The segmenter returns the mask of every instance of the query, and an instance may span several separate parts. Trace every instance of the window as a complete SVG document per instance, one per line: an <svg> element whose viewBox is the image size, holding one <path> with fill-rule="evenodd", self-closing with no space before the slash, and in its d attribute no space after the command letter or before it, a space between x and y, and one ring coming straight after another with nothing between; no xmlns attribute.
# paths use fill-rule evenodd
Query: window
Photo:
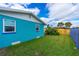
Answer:
<svg viewBox="0 0 79 59"><path fill-rule="evenodd" d="M39 32L40 28L39 24L36 24L36 31Z"/></svg>
<svg viewBox="0 0 79 59"><path fill-rule="evenodd" d="M3 19L3 32L6 33L11 33L16 32L16 21L8 19Z"/></svg>

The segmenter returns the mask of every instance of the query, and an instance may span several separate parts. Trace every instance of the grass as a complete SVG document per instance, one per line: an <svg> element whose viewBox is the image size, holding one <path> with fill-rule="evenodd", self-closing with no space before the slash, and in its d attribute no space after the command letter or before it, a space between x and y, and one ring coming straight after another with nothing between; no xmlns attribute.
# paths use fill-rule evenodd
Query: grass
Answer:
<svg viewBox="0 0 79 59"><path fill-rule="evenodd" d="M39 56L37 55L42 56L70 56L75 55L73 56L78 55L79 55L79 49L74 49L75 45L73 41L70 37L71 36L63 36L61 35L57 36L53 36L47 35L47 36L37 39L36 39L26 42L12 46L11 46L7 48L6 49L6 55L17 56L15 55L20 56Z"/></svg>

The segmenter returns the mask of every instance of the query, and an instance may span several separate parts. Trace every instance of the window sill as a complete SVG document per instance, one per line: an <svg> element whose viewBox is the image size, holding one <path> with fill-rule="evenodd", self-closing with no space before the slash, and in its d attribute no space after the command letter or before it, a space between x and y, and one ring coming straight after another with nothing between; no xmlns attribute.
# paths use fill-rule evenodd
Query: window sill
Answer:
<svg viewBox="0 0 79 59"><path fill-rule="evenodd" d="M15 34L17 32L3 32L3 34Z"/></svg>

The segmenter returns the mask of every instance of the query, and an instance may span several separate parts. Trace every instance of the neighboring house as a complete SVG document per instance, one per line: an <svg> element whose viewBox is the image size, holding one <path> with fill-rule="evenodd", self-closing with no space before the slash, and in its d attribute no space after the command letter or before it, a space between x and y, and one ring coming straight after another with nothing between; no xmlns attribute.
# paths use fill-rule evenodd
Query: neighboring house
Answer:
<svg viewBox="0 0 79 59"><path fill-rule="evenodd" d="M8 46L17 44L23 42L31 40L35 38L40 38L38 37L44 36L44 27L45 23L39 19L33 14L27 11L22 10L18 10L9 8L6 8L0 7L0 48L3 48Z"/></svg>

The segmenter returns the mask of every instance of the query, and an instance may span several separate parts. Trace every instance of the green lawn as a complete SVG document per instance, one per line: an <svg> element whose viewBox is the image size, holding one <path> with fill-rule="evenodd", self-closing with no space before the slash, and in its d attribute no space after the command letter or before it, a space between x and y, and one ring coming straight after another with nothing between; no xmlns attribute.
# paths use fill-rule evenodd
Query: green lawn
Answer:
<svg viewBox="0 0 79 59"><path fill-rule="evenodd" d="M30 41L15 45L16 46L11 46L6 49L6 55L16 55L20 56L18 55L25 56L29 56L27 55L33 56L37 55L46 56L59 56L59 55L63 56L68 55L79 55L79 49L74 49L75 45L73 41L70 37L71 36L60 36L62 35L58 36L48 36L50 35L37 39L35 39Z"/></svg>

